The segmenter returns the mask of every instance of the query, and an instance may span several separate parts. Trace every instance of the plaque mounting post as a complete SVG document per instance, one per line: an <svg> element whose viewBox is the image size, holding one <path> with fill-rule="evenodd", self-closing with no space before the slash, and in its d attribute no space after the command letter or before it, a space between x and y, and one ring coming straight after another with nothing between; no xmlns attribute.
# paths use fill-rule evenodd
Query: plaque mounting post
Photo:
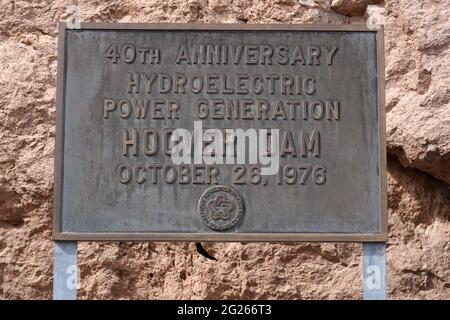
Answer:
<svg viewBox="0 0 450 320"><path fill-rule="evenodd" d="M385 300L386 298L387 283L386 264L386 243L363 243L363 300Z"/></svg>
<svg viewBox="0 0 450 320"><path fill-rule="evenodd" d="M76 300L77 296L78 275L77 256L77 241L54 241L54 260L53 283L53 300Z"/></svg>

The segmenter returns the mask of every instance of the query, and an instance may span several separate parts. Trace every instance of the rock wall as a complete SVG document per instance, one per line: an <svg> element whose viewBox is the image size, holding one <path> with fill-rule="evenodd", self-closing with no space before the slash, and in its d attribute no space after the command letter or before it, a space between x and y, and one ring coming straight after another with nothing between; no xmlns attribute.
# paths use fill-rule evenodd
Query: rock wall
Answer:
<svg viewBox="0 0 450 320"><path fill-rule="evenodd" d="M450 299L450 35L450 9L446 0L408 0L386 1L342 0L150 0L104 1L83 0L78 2L82 21L99 22L290 23L365 23L370 13L365 9L369 3L384 11L386 42L386 62L389 232L388 251L389 299ZM57 54L57 22L68 18L67 7L77 1L28 1L0 0L0 299L51 299L52 275L52 246L51 237L56 70ZM197 251L195 244L177 243L82 243L79 247L79 260L81 271L81 286L78 293L81 298L155 299L166 298L202 298L361 299L361 246L357 244L276 244L206 243L203 248L217 260L207 259Z"/></svg>

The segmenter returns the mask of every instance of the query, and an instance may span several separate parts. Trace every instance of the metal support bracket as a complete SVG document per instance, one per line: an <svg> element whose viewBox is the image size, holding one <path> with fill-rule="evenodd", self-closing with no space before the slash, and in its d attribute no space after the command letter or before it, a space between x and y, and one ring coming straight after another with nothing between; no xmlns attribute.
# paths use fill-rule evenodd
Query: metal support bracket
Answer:
<svg viewBox="0 0 450 320"><path fill-rule="evenodd" d="M53 284L53 300L76 300L77 296L78 277L77 254L77 241L54 241L54 261Z"/></svg>
<svg viewBox="0 0 450 320"><path fill-rule="evenodd" d="M76 300L77 296L78 277L77 254L77 241L54 241L54 266L53 297L54 300ZM363 300L382 300L386 299L387 278L386 271L386 243L363 243Z"/></svg>
<svg viewBox="0 0 450 320"><path fill-rule="evenodd" d="M385 300L386 298L387 285L386 262L386 243L363 243L363 300Z"/></svg>

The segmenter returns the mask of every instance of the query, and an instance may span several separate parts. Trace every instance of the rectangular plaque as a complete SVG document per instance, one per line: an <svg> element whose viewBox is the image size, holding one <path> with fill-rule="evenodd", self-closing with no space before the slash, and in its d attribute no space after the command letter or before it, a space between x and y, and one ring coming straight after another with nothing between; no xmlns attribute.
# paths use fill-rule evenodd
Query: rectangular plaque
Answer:
<svg viewBox="0 0 450 320"><path fill-rule="evenodd" d="M80 29L68 29L61 23L59 39L55 182L54 240L250 241L387 241L383 30L350 25L234 25L148 24L82 24Z"/></svg>

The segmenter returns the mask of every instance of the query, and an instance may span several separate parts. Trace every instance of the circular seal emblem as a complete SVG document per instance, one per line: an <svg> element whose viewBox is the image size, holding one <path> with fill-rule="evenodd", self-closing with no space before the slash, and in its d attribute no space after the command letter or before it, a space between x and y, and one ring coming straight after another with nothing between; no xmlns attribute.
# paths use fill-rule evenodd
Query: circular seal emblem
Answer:
<svg viewBox="0 0 450 320"><path fill-rule="evenodd" d="M204 223L210 228L216 231L224 231L233 228L240 221L244 214L244 203L242 198L236 190L231 187L223 185L216 186L213 186L207 189L201 196L198 203L198 211Z"/></svg>

